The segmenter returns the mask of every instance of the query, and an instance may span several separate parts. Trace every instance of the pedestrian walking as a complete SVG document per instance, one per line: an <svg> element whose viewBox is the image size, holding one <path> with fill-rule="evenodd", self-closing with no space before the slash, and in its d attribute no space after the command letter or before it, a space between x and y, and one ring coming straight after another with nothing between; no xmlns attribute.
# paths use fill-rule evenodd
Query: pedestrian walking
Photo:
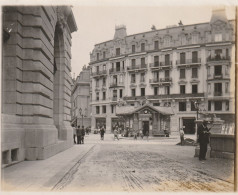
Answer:
<svg viewBox="0 0 238 195"><path fill-rule="evenodd" d="M82 133L81 140L82 144L84 144L84 140L85 132L84 126L82 126Z"/></svg>
<svg viewBox="0 0 238 195"><path fill-rule="evenodd" d="M210 136L210 132L209 132L211 128L208 129L207 125L208 121L205 120L204 119L202 124L198 126L198 141L200 145L199 160L206 160L207 146L209 142Z"/></svg>
<svg viewBox="0 0 238 195"><path fill-rule="evenodd" d="M104 125L103 125L100 130L101 141L102 140L104 140L104 136L105 130Z"/></svg>
<svg viewBox="0 0 238 195"><path fill-rule="evenodd" d="M144 135L142 130L139 131L139 133L142 140L144 136Z"/></svg>
<svg viewBox="0 0 238 195"><path fill-rule="evenodd" d="M184 144L184 130L182 129L180 129L180 134L181 146L185 145Z"/></svg>
<svg viewBox="0 0 238 195"><path fill-rule="evenodd" d="M117 140L119 140L118 135L118 129L117 125L114 131L114 142L117 137Z"/></svg>
<svg viewBox="0 0 238 195"><path fill-rule="evenodd" d="M82 133L82 129L80 127L80 125L79 125L76 131L77 137L77 144L81 144Z"/></svg>
<svg viewBox="0 0 238 195"><path fill-rule="evenodd" d="M76 144L76 135L77 137L76 132L76 127L75 129L74 125L72 125L73 131L73 136L74 144Z"/></svg>
<svg viewBox="0 0 238 195"><path fill-rule="evenodd" d="M137 130L134 130L134 140L137 140L137 136L138 132Z"/></svg>

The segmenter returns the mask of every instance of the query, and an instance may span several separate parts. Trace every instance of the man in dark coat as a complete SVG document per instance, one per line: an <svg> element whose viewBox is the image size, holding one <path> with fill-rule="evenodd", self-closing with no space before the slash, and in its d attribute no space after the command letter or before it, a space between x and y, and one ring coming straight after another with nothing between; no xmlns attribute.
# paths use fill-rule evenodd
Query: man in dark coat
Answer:
<svg viewBox="0 0 238 195"><path fill-rule="evenodd" d="M101 140L104 140L104 137L105 129L103 125L100 130Z"/></svg>
<svg viewBox="0 0 238 195"><path fill-rule="evenodd" d="M76 131L77 137L77 144L81 144L82 134L82 129L80 127L80 125L79 125Z"/></svg>
<svg viewBox="0 0 238 195"><path fill-rule="evenodd" d="M202 124L198 126L198 141L200 145L199 160L206 160L207 146L209 142L210 136L210 129L208 129L207 124L208 122L204 120Z"/></svg>

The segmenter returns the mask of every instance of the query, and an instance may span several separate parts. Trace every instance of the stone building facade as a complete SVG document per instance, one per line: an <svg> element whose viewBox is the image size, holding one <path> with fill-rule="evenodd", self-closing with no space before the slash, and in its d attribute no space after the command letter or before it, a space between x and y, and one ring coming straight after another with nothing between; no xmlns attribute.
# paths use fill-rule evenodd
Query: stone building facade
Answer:
<svg viewBox="0 0 238 195"><path fill-rule="evenodd" d="M125 105L135 107L142 106L144 101L148 102L152 106L171 107L174 112L170 119L170 129L171 133L178 133L179 127L184 127L185 133L190 134L195 134L195 120L202 114L215 114L229 123L231 122L235 112L234 107L234 84L235 78L234 74L235 66L235 39L234 20L228 20L224 9L220 10L213 10L210 22L188 25L183 25L181 21L179 25L171 26L158 30L154 26L151 31L131 35L127 35L125 26L117 26L115 30L115 34L113 39L102 43L96 44L90 56L90 60L92 83L92 128L97 128L97 124L105 123L107 132L111 131L115 123L120 124L120 117L118 117L116 109L119 101L123 101Z"/></svg>
<svg viewBox="0 0 238 195"><path fill-rule="evenodd" d="M83 126L86 128L91 126L91 104L90 106L91 99L90 90L91 88L90 83L91 85L90 78L90 70L88 65L88 67L84 66L83 69L74 81L74 84L72 88L72 108L71 106L72 114L72 119L71 124L76 127L76 126L80 125L81 127Z"/></svg>
<svg viewBox="0 0 238 195"><path fill-rule="evenodd" d="M3 21L2 69L2 128L1 137L2 143L1 147L2 153L2 164L7 165L19 161L45 159L72 146L73 142L72 128L70 124L71 118L70 114L71 104L70 98L71 94L71 85L72 79L70 74L71 70L71 35L77 28L71 8L66 6L11 6L2 8L3 14Z"/></svg>

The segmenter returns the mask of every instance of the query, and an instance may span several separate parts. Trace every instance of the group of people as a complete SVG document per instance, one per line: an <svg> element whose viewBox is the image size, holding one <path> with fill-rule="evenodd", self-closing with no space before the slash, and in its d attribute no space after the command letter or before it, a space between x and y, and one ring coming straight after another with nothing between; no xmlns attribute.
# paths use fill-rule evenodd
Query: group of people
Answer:
<svg viewBox="0 0 238 195"><path fill-rule="evenodd" d="M139 132L139 137L140 135L141 139L145 138L143 137L146 136L148 142L149 136L149 130L146 130L144 133L141 129ZM138 135L138 131L135 130L134 135L134 140L137 140Z"/></svg>
<svg viewBox="0 0 238 195"><path fill-rule="evenodd" d="M76 128L74 128L74 144L77 144L75 143L80 144L84 144L84 140L85 132L84 126L83 125L81 129L79 124L79 126ZM76 136L77 138L77 143L76 140Z"/></svg>

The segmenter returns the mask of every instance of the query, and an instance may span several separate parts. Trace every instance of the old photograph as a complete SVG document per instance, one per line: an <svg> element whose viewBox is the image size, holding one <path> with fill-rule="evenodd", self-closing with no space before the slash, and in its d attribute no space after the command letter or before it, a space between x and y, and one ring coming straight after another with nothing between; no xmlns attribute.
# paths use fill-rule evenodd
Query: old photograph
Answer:
<svg viewBox="0 0 238 195"><path fill-rule="evenodd" d="M202 1L193 2L185 0L179 2L174 0L170 2L149 0L127 1L89 0L91 1L51 1L46 4L39 1L32 5L21 0L15 4L1 4L2 25L1 112L1 191L6 193L15 192L66 192L94 193L117 192L123 193L182 192L199 193L216 192L237 192L236 119L236 88L237 4L233 1Z"/></svg>

